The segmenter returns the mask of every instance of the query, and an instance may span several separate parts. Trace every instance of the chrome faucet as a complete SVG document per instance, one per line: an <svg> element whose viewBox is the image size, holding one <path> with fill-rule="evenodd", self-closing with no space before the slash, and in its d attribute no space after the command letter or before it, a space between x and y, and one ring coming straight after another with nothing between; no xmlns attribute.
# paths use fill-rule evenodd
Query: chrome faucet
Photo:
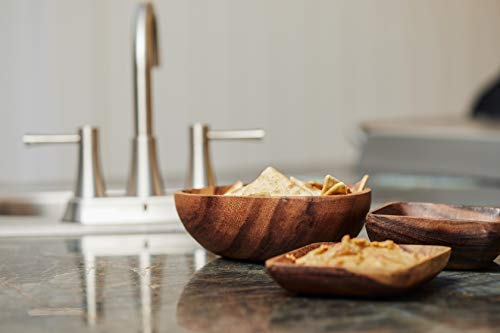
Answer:
<svg viewBox="0 0 500 333"><path fill-rule="evenodd" d="M100 165L98 139L98 129L86 125L80 129L78 134L56 135L27 135L23 137L25 144L44 143L78 143L80 148L79 154L77 180L74 190L74 197L70 199L67 205L63 220L85 224L111 224L144 223L172 221L177 217L171 196L165 195L164 185L159 170L156 149L156 141L153 134L152 103L152 68L159 64L159 53L157 35L156 21L153 5L149 2L144 2L138 5L135 21L133 43L134 89L134 135L132 145L132 156L131 167L126 192L118 195L109 195L105 188Z"/></svg>
<svg viewBox="0 0 500 333"><path fill-rule="evenodd" d="M159 52L156 20L153 6L149 1L139 4L136 16L133 43L134 89L134 135L132 145L132 161L126 192L108 196L102 174L99 153L99 132L97 128L86 125L80 128L78 133L69 134L35 135L25 135L23 139L26 144L75 143L79 145L78 170L73 197L68 202L63 220L85 224L114 224L164 222L177 220L173 197L166 195L158 164L156 148L156 140L153 134L152 99L152 68L159 65ZM207 124L196 123L190 130L190 164L188 178L188 187L199 187L215 185L215 178L210 159L209 142L213 140L225 140L260 139L266 134L261 130L225 131L210 130Z"/></svg>
<svg viewBox="0 0 500 333"><path fill-rule="evenodd" d="M135 24L133 54L134 78L135 136L133 140L132 164L128 182L127 195L142 197L164 195L164 186L159 170L156 149L156 140L153 134L152 99L152 68L159 65L159 52L157 30L154 9L151 2L139 4Z"/></svg>

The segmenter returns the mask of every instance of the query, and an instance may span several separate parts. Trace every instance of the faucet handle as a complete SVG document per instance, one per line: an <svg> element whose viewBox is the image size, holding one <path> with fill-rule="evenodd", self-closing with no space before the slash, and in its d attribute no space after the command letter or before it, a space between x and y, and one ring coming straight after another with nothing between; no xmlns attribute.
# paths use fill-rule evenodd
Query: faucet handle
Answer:
<svg viewBox="0 0 500 333"><path fill-rule="evenodd" d="M210 140L262 140L265 136L265 131L261 129L250 129L248 130L209 130L207 133L207 138Z"/></svg>
<svg viewBox="0 0 500 333"><path fill-rule="evenodd" d="M209 143L212 140L261 140L265 135L265 131L261 129L239 130L211 130L207 124L196 123L190 127L189 133L190 149L189 168L186 187L199 188L215 185L215 177L211 162Z"/></svg>
<svg viewBox="0 0 500 333"><path fill-rule="evenodd" d="M266 136L266 132L262 129L251 129L247 130L207 130L207 139L210 140L261 140Z"/></svg>
<svg viewBox="0 0 500 333"><path fill-rule="evenodd" d="M23 141L26 145L43 144L58 144L79 143L79 148L78 167L77 180L75 184L74 193L75 197L82 198L102 197L105 196L105 185L102 175L99 154L99 132L98 128L86 125L78 129L78 134L27 134L23 136Z"/></svg>
<svg viewBox="0 0 500 333"><path fill-rule="evenodd" d="M27 145L42 144L56 144L75 143L79 143L81 138L79 134L25 134L23 137L23 143Z"/></svg>

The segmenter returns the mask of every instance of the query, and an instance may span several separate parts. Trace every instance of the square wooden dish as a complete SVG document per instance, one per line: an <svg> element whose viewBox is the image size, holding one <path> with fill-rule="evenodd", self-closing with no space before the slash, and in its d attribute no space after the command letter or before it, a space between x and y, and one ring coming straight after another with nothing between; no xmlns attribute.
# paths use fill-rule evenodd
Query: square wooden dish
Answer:
<svg viewBox="0 0 500 333"><path fill-rule="evenodd" d="M462 206L428 203L406 202L396 202L387 204L369 213L366 219L366 227L369 238L373 241L381 241L390 239L397 243L408 244L437 245L448 246L452 248L451 257L447 269L478 269L490 265L495 258L500 254L500 208L488 207Z"/></svg>
<svg viewBox="0 0 500 333"><path fill-rule="evenodd" d="M404 250L425 255L425 259L406 269L393 272L382 271L376 274L357 274L342 268L323 266L316 266L298 265L288 258L288 253L298 258L323 244L336 244L323 242L308 245L290 252L270 259L266 261L266 268L273 279L285 289L294 293L313 295L333 295L366 297L387 296L400 294L411 290L430 280L438 274L446 265L450 256L450 247L440 246L400 245Z"/></svg>

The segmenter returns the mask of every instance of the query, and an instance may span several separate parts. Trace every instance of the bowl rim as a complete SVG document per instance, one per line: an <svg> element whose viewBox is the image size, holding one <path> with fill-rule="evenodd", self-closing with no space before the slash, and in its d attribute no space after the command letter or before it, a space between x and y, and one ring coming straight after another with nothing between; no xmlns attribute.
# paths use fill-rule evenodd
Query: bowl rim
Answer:
<svg viewBox="0 0 500 333"><path fill-rule="evenodd" d="M431 247L440 250L421 261L403 269L399 269L390 273L386 272L382 272L378 274L370 274L356 273L344 268L339 267L306 265L298 265L294 263L284 261L289 254L294 254L298 252L311 251L324 244L331 245L338 243L339 242L315 242L268 259L265 262L265 266L267 270L282 269L286 270L291 273L301 271L308 273L314 272L323 274L332 278L337 275L343 275L347 274L367 278L380 284L387 286L392 286L380 281L377 277L381 275L390 275L394 277L411 271L417 267L417 266L426 265L442 256L448 256L448 263L452 251L452 247L441 245L404 244L397 244L407 250L415 249L425 247Z"/></svg>
<svg viewBox="0 0 500 333"><path fill-rule="evenodd" d="M388 207L399 204L402 205L409 205L413 204L422 205L420 204L429 205L442 205L454 208L477 208L496 209L500 209L500 207L490 206L468 205L461 205L441 203L428 202L410 201L407 202L403 201L391 201L393 202L388 202L367 213L367 224L368 222L368 216L397 217L408 220L416 220L437 221L442 223L446 222L459 223L483 223L487 224L500 225L500 221L489 221L481 219L459 219L455 218L433 217L425 217L414 215L390 214L383 214L377 213L380 211Z"/></svg>
<svg viewBox="0 0 500 333"><path fill-rule="evenodd" d="M280 199L287 198L285 199L306 198L320 198L329 200L347 197L354 197L367 194L372 192L372 188L366 187L362 192L355 192L347 194L338 195L320 196L248 196L236 195L226 196L222 194L208 194L190 193L187 191L200 190L211 187L219 188L220 187L227 187L232 185L218 185L216 186L209 186L201 188L189 188L178 190L174 192L174 196L179 195L197 197L213 197L236 198L240 198L263 199Z"/></svg>
<svg viewBox="0 0 500 333"><path fill-rule="evenodd" d="M310 244L309 244L267 259L265 264L267 268L267 266L284 267L293 269L298 268L313 268L322 270L335 272L340 270L350 272L349 270L341 267L326 266L304 265L298 265L294 263L284 262L281 261L288 255L303 251L307 249L309 252L323 245L333 245L341 242L315 242ZM412 265L405 269L399 271L405 271L424 262L431 260L447 252L451 252L452 248L450 246L438 245L414 244L396 244L402 248L408 250L413 248L424 247L428 247L441 248L441 252L430 255L421 262ZM353 273L353 274L362 275L364 274Z"/></svg>

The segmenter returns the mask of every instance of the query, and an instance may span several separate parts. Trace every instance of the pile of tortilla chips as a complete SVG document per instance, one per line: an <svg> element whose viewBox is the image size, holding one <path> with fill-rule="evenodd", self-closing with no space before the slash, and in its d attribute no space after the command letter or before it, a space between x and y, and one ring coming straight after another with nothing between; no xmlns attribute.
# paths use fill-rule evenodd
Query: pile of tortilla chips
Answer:
<svg viewBox="0 0 500 333"><path fill-rule="evenodd" d="M273 197L280 196L318 196L341 195L352 193L353 189L337 179L329 175L325 176L323 183L312 181L305 182L293 177L287 177L272 167L267 167L256 180L245 186L240 180L233 185L223 194L230 196L269 196Z"/></svg>

